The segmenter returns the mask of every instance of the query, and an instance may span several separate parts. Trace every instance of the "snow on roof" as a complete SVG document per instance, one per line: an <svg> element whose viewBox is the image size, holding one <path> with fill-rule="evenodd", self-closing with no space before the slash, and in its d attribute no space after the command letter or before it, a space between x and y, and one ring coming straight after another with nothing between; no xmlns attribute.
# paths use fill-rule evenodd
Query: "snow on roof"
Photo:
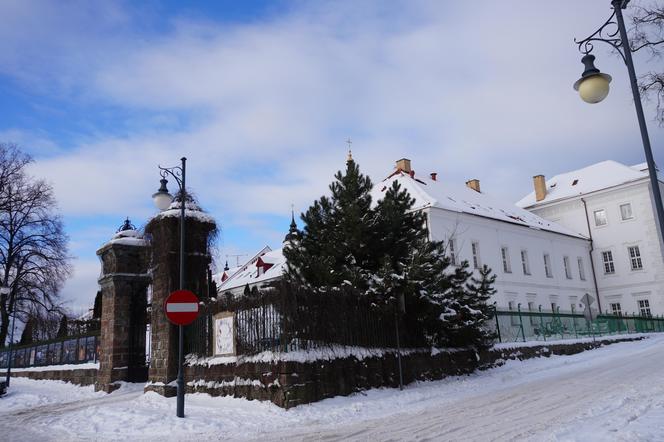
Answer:
<svg viewBox="0 0 664 442"><path fill-rule="evenodd" d="M236 267L231 267L227 270L223 270L219 272L213 274L212 277L213 281L219 286L222 282L223 275L226 274L227 278L231 276L241 269L243 267L241 266L234 266Z"/></svg>
<svg viewBox="0 0 664 442"><path fill-rule="evenodd" d="M459 185L431 179L430 177L411 177L408 173L398 170L373 188L372 195L374 202L381 199L394 180L401 184L402 189L406 189L415 200L414 209L421 209L432 207L450 211L469 214L497 220L540 230L544 230L576 237L585 238L584 236L558 224L544 219L534 214L509 203L503 202L484 193L477 192L464 185Z"/></svg>
<svg viewBox="0 0 664 442"><path fill-rule="evenodd" d="M147 244L141 233L136 230L132 229L122 230L116 233L108 243L111 244L117 244L137 246L143 246Z"/></svg>
<svg viewBox="0 0 664 442"><path fill-rule="evenodd" d="M185 205L185 217L197 219L199 221L205 223L216 224L216 222L212 216L202 211L202 209L195 202L187 201ZM180 201L174 200L167 209L156 214L153 218L166 217L180 217L181 213L181 208Z"/></svg>
<svg viewBox="0 0 664 442"><path fill-rule="evenodd" d="M641 164L630 167L612 160L606 160L577 170L557 175L546 181L546 197L540 201L536 201L534 190L515 204L520 207L530 207L593 192L642 179L648 177L647 164Z"/></svg>
<svg viewBox="0 0 664 442"><path fill-rule="evenodd" d="M218 291L221 292L237 288L264 282L278 278L283 274L286 268L286 260L281 249L273 250L266 246L256 255L244 265L228 279L219 285ZM263 263L273 265L261 273L256 265L259 257Z"/></svg>
<svg viewBox="0 0 664 442"><path fill-rule="evenodd" d="M260 257L260 258L263 263L270 264L276 264L284 260L284 258L281 249L277 249L279 250L272 251L265 254Z"/></svg>

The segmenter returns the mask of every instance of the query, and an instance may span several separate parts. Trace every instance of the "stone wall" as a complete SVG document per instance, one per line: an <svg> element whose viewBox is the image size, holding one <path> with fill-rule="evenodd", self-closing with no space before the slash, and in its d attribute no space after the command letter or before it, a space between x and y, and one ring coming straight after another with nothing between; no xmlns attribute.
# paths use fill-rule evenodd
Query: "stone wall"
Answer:
<svg viewBox="0 0 664 442"><path fill-rule="evenodd" d="M201 392L216 396L224 395L270 401L281 407L288 408L340 395L345 396L359 391L381 387L399 387L397 358L393 352L387 355L360 358L352 357L311 362L278 361L270 362L240 362L207 366L203 365L193 365L185 367L185 376L188 393ZM479 361L474 352L460 351L451 353L443 352L433 355L429 352L414 352L402 357L403 377L404 384L419 380L435 380L450 376L468 374L476 370L502 365L508 360L522 360L536 357L556 355L571 355L614 343L643 339L627 337L619 340L601 340L590 342L493 349L482 354Z"/></svg>
<svg viewBox="0 0 664 442"><path fill-rule="evenodd" d="M258 362L240 362L207 366L203 365L185 366L186 393L202 392L215 396L230 396L272 402L281 407L288 408L337 396L344 396L364 390L382 387L399 387L397 358L393 352L384 355L359 358L353 357L306 362L286 361ZM432 380L471 373L478 368L482 369L502 365L508 360L520 360L553 355L570 355L615 343L644 339L626 337L620 339L589 342L493 349L482 354L478 362L475 352L461 351L451 353L443 352L433 355L429 352L414 352L402 357L404 385L419 380ZM80 385L94 385L99 371L94 369L27 371L12 372L12 376L36 379L61 380ZM145 389L164 393L165 389L149 384Z"/></svg>
<svg viewBox="0 0 664 442"><path fill-rule="evenodd" d="M23 377L38 380L59 380L82 386L94 385L97 379L98 369L94 368L89 369L59 370L29 371L12 371L11 377Z"/></svg>

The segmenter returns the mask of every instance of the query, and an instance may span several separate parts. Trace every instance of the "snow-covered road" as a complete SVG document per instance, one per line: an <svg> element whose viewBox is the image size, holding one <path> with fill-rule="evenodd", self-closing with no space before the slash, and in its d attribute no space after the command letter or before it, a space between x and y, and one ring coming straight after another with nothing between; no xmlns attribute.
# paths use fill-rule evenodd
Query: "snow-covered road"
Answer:
<svg viewBox="0 0 664 442"><path fill-rule="evenodd" d="M505 366L468 376L410 385L402 392L391 389L379 389L348 397L340 397L286 411L271 404L228 398L214 398L199 394L187 396L187 419L176 419L174 398L166 399L152 393L143 395L139 385L127 385L110 395L94 393L90 387L77 387L57 382L13 379L10 396L0 400L0 424L2 440L208 440L231 439L282 440L545 440L664 440L664 336L654 336L641 342L615 344L600 349L572 356L563 356L518 362L510 361Z"/></svg>
<svg viewBox="0 0 664 442"><path fill-rule="evenodd" d="M576 356L525 362L522 367L512 363L508 369L498 369L487 375L496 382L483 391L456 396L453 392L441 391L442 397L429 407L420 407L387 417L331 428L310 428L283 436L283 440L353 440L543 440L664 440L664 340L659 338L636 344L621 344ZM483 385L485 380L480 378L476 382Z"/></svg>

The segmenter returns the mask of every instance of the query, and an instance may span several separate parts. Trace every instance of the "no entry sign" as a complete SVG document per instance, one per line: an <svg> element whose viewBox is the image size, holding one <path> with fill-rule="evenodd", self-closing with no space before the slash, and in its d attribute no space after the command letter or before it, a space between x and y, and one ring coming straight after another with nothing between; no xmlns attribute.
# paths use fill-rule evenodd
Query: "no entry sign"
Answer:
<svg viewBox="0 0 664 442"><path fill-rule="evenodd" d="M166 315L170 322L177 325L187 325L193 322L198 317L199 308L198 299L194 293L188 290L178 290L169 295L164 304L164 310Z"/></svg>

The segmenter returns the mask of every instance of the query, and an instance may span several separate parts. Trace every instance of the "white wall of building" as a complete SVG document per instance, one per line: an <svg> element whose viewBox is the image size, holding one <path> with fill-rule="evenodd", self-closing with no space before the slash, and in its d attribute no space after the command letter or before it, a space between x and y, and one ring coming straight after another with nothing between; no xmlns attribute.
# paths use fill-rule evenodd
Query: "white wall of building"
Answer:
<svg viewBox="0 0 664 442"><path fill-rule="evenodd" d="M641 313L639 301L647 300L652 314L657 315L664 314L664 263L658 237L656 221L647 179L623 185L584 195L594 247L593 256L603 312L611 312L611 304L619 304L623 314ZM571 199L543 204L530 209L533 213L584 234L589 234L582 200L580 196ZM628 248L636 245L640 252L643 269L632 269ZM605 273L603 254L606 250L611 252L615 269L614 273ZM595 225L594 213L601 210L606 214L606 225ZM622 219L620 205L630 204L633 218Z"/></svg>
<svg viewBox="0 0 664 442"><path fill-rule="evenodd" d="M589 258L590 242L584 239L527 227L478 216L435 208L428 208L427 212L430 231L434 240L447 240L454 238L459 261L467 260L473 267L472 242L478 242L481 262L489 266L497 276L494 299L499 309L516 308L520 302L522 310L537 309L541 305L543 311L551 311L552 303L560 307L560 312L569 312L573 303L577 312L583 311L579 300L587 293L595 298L595 291ZM507 247L511 269L511 273L504 272L501 251L502 247ZM523 273L521 256L522 249L527 252L529 275ZM544 262L544 253L550 256L552 277L546 277ZM564 255L569 258L571 278L566 277L563 261ZM585 281L580 278L578 263L580 257L585 275Z"/></svg>

